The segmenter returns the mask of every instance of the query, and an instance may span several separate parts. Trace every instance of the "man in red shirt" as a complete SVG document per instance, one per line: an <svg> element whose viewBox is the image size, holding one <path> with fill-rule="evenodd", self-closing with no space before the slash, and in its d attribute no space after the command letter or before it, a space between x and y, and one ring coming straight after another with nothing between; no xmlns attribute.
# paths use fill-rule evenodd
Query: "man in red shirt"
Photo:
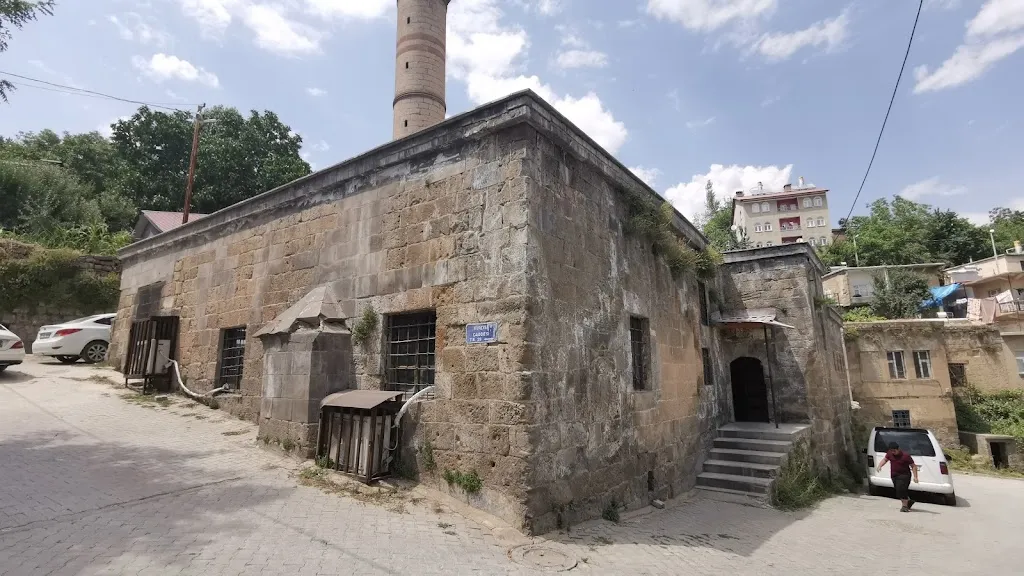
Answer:
<svg viewBox="0 0 1024 576"><path fill-rule="evenodd" d="M891 442L888 446L888 450L885 457L877 466L876 471L880 471L887 461L890 465L891 476L897 496L902 502L901 512L909 512L915 502L909 498L909 489L912 475L914 483L918 483L918 471L913 459L910 454L902 451L897 443Z"/></svg>

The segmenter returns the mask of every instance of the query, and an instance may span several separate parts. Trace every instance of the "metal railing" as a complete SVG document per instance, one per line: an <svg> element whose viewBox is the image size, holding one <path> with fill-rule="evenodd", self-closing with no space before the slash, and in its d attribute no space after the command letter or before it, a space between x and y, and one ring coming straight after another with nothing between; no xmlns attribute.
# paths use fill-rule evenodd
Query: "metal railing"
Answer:
<svg viewBox="0 0 1024 576"><path fill-rule="evenodd" d="M1016 299L1010 302L1000 303L999 308L1000 313L1011 313L1024 312L1024 300L1016 300Z"/></svg>

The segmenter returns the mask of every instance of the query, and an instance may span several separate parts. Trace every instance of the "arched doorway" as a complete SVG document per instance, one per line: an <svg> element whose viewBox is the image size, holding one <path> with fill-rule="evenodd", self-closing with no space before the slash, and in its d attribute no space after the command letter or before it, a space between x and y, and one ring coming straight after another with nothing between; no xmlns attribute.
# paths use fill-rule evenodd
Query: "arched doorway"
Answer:
<svg viewBox="0 0 1024 576"><path fill-rule="evenodd" d="M763 366L760 360L750 357L741 357L731 362L730 366L735 422L769 422L768 399L767 387L765 382Z"/></svg>

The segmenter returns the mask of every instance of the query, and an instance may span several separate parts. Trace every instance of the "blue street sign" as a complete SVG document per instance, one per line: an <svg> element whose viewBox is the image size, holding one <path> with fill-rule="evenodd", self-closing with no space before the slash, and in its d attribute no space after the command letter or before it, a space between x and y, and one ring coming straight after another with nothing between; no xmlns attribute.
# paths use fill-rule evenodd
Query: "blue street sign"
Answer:
<svg viewBox="0 0 1024 576"><path fill-rule="evenodd" d="M467 344L471 344L492 343L497 341L497 324L493 322L487 323L467 324L466 329L466 340Z"/></svg>

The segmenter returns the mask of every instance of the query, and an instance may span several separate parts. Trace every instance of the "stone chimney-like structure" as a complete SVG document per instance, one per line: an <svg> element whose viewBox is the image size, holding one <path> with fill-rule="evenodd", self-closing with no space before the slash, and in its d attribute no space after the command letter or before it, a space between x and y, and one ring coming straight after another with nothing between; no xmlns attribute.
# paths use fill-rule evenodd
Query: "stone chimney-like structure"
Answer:
<svg viewBox="0 0 1024 576"><path fill-rule="evenodd" d="M396 140L439 123L445 119L446 105L446 28L447 8L450 0L397 0L397 13L396 81L393 108L393 135Z"/></svg>

